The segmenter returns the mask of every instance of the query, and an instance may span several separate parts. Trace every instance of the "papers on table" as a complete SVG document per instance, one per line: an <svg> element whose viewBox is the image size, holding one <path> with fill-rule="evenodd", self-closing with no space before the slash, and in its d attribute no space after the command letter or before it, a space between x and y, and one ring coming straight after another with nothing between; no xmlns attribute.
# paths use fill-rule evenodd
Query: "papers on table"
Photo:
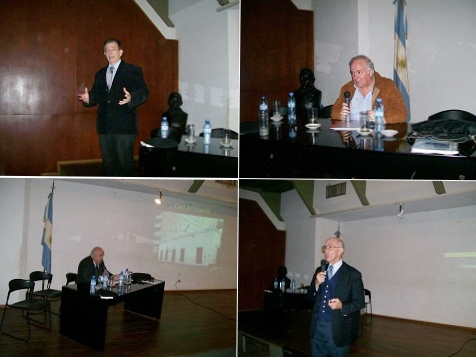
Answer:
<svg viewBox="0 0 476 357"><path fill-rule="evenodd" d="M436 154L449 155L455 155L459 154L458 147L458 143L447 141L441 141L429 138L425 138L417 138L414 143L411 150L412 153Z"/></svg>
<svg viewBox="0 0 476 357"><path fill-rule="evenodd" d="M355 131L360 129L360 124L359 120L353 121L354 120L349 121L341 120L336 120L331 124L330 128L331 130L342 131Z"/></svg>
<svg viewBox="0 0 476 357"><path fill-rule="evenodd" d="M143 141L140 141L140 145L147 147L155 147L152 145L148 144Z"/></svg>

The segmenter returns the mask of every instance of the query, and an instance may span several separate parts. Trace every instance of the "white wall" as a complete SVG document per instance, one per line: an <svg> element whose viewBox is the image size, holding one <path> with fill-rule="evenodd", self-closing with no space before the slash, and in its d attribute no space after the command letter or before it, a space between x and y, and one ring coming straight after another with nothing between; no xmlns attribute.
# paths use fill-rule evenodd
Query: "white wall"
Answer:
<svg viewBox="0 0 476 357"><path fill-rule="evenodd" d="M189 124L195 124L197 133L201 133L205 119L210 118L213 128L226 127L238 132L239 84L239 6L219 12L215 11L219 6L216 0L202 0L191 3L186 7L175 1L169 2L170 18L174 23L176 31L176 37L179 42L179 90L184 101L183 110L189 114L188 120Z"/></svg>
<svg viewBox="0 0 476 357"><path fill-rule="evenodd" d="M154 195L83 184L65 180L56 180L53 204L53 248L52 258L53 288L60 289L65 282L66 272L76 272L79 261L90 253L91 249L98 244L105 249L105 262L109 270L116 273L127 267L133 271L149 273L158 279L166 281L165 290L175 290L175 281L181 280L177 287L181 290L222 289L236 289L237 263L237 219L236 206L224 207L221 203L215 207L213 203L199 205L210 211L210 216L225 217L224 233L219 253L225 254L219 260L219 264L211 266L191 266L175 263L159 262L152 245L138 244L149 242L153 237L158 209L153 201ZM41 241L43 229L43 213L53 181L51 178L1 178L0 183L0 234L2 247L0 257L5 266L0 277L0 299L6 299L8 288L8 281L14 278L28 278L28 274L34 270L43 270L41 263L42 250ZM173 199L169 196L162 205L164 209L175 208L176 212L183 213L175 204L179 202L184 208L184 213L196 204L193 200Z"/></svg>
<svg viewBox="0 0 476 357"><path fill-rule="evenodd" d="M405 214L401 220L396 215L341 223L341 234L346 246L344 260L362 272L365 287L371 290L373 310L374 314L445 324L470 327L476 327L476 257L445 258L445 253L476 252L476 205L468 207L410 214ZM338 222L325 219L312 218L295 190L282 194L282 215L285 221L286 231L286 264L289 278L295 278L298 285L302 283L308 285L314 271L323 257L320 249L326 238L333 236L338 226ZM398 182L387 182L387 192L391 192ZM385 184L380 182L380 188Z"/></svg>
<svg viewBox="0 0 476 357"><path fill-rule="evenodd" d="M409 73L411 109L412 122L425 121L430 114L449 109L461 109L476 114L476 103L473 99L476 95L475 77L472 68L476 60L476 22L474 18L476 11L476 2L472 0L421 0L407 2L407 10L409 29L407 43L407 54ZM314 22L316 86L323 91L323 105L333 104L342 85L351 79L349 73L348 60L356 54L367 54L374 62L376 70L382 75L393 79L394 21L396 10L392 0L313 0Z"/></svg>

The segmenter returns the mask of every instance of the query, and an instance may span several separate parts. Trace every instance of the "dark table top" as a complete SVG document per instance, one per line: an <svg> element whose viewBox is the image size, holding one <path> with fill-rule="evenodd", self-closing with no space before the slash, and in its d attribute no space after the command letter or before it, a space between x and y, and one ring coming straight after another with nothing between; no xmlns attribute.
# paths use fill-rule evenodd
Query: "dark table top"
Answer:
<svg viewBox="0 0 476 357"><path fill-rule="evenodd" d="M242 123L240 141L240 177L316 177L394 179L473 179L476 175L476 143L458 145L459 155L445 155L419 154L411 152L413 140L406 138L411 131L411 123L386 124L386 129L394 129L398 133L393 137L388 138L381 135L359 135L357 131L338 131L330 129L335 120L320 118L316 122L321 125L316 131L299 124L294 129L288 125L287 118L279 122L270 122L268 138L260 138L257 121ZM349 136L349 140L344 139L345 134Z"/></svg>

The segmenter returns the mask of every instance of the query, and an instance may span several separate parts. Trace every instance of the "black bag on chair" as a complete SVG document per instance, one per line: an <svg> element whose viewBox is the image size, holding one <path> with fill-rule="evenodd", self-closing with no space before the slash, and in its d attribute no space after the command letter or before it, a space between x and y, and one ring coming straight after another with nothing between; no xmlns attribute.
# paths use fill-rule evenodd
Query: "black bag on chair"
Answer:
<svg viewBox="0 0 476 357"><path fill-rule="evenodd" d="M476 122L460 119L439 119L435 120L430 120L423 122L412 124L411 131L407 136L408 139L415 139L419 137L428 137L436 140L457 142L458 143L476 143Z"/></svg>

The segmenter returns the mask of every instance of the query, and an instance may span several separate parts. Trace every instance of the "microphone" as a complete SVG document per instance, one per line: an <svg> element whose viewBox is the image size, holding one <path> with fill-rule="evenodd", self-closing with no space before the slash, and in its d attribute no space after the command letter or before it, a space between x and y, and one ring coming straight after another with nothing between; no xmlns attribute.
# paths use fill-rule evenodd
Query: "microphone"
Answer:
<svg viewBox="0 0 476 357"><path fill-rule="evenodd" d="M345 102L349 108L350 111L350 92L348 91L347 90L344 94L344 98ZM351 120L350 119L350 115L347 115L346 120L347 121Z"/></svg>
<svg viewBox="0 0 476 357"><path fill-rule="evenodd" d="M321 272L327 271L326 270L326 265L327 263L325 259L322 259L321 262Z"/></svg>

